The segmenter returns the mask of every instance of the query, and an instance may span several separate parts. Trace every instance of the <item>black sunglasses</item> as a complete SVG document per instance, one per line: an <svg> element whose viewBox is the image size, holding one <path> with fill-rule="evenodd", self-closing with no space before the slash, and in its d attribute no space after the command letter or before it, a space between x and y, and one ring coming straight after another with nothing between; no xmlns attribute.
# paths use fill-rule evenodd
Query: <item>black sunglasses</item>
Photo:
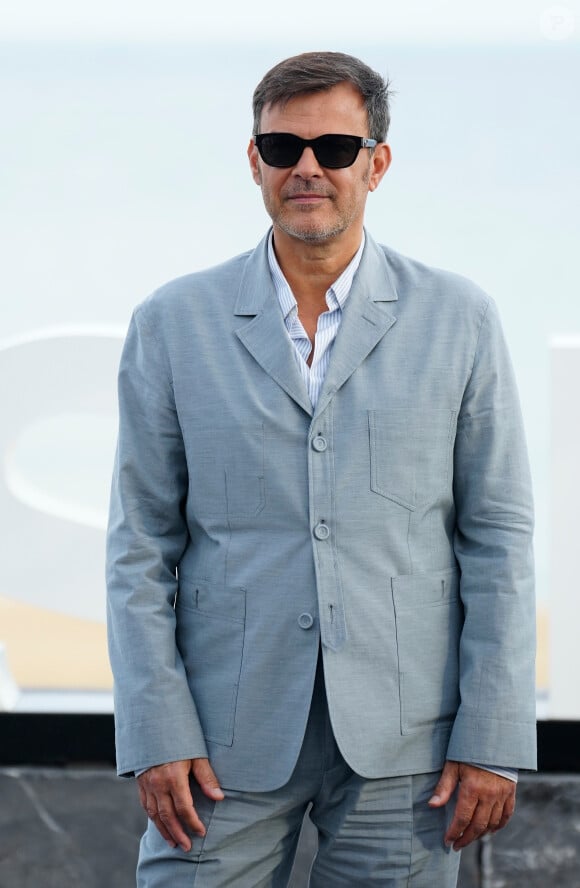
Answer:
<svg viewBox="0 0 580 888"><path fill-rule="evenodd" d="M262 133L252 137L265 164L273 167L284 168L295 166L298 162L304 150L307 146L311 147L320 166L330 169L346 168L354 163L361 148L374 148L377 144L377 140L350 135L338 134L325 134L313 139L305 139L290 133Z"/></svg>

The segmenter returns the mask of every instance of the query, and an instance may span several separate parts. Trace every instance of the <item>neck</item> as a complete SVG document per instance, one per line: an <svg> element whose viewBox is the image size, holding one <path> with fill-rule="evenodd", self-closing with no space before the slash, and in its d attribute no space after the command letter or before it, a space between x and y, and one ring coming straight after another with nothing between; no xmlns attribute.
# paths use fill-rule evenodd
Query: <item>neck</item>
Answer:
<svg viewBox="0 0 580 888"><path fill-rule="evenodd" d="M302 241L289 235L275 225L274 230L274 247L279 265L297 301L299 312L301 308L326 310L325 296L328 289L341 274L353 258L360 246L362 238L362 228L354 232L350 229L337 237L321 243L313 243Z"/></svg>

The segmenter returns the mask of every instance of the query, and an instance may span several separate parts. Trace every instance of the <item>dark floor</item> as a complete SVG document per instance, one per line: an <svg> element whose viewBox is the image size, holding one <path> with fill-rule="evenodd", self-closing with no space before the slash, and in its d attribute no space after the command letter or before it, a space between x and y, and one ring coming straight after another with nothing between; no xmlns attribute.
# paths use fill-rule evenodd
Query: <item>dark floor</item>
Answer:
<svg viewBox="0 0 580 888"><path fill-rule="evenodd" d="M0 770L0 888L133 888L135 862L140 834L144 825L144 816L139 806L134 781L117 778L111 769L70 769L13 768ZM580 888L580 777L575 775L521 777L518 792L518 812L508 827L483 846L470 848L463 854L459 887L464 888ZM306 822L291 882L292 888L304 888L316 840L312 826Z"/></svg>

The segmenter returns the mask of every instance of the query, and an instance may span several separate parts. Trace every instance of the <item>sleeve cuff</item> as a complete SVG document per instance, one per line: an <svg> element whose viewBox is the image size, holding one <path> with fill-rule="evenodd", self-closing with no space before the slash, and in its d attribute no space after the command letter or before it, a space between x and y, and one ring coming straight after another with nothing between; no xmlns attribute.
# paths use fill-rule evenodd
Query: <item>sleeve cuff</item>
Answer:
<svg viewBox="0 0 580 888"><path fill-rule="evenodd" d="M473 761L471 764L477 767L495 774L510 780L516 783L518 782L518 770L516 769L484 765Z"/></svg>

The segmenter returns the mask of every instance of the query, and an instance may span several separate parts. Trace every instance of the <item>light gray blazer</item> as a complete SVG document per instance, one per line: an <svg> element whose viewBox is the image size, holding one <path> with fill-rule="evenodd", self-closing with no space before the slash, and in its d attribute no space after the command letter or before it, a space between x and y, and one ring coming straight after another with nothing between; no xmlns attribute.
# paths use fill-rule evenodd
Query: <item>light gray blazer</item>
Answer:
<svg viewBox="0 0 580 888"><path fill-rule="evenodd" d="M440 769L445 758L509 767L535 767L534 617L530 480L514 378L493 302L467 279L421 265L375 243L368 234L364 254L349 297L316 411L311 407L271 281L265 238L257 248L216 268L183 277L163 287L134 311L119 374L120 424L108 539L109 640L115 683L118 769L122 774L172 760L209 755L223 787L264 791L285 784L295 764L305 728L320 642L331 718L339 748L353 769L368 778Z"/></svg>

